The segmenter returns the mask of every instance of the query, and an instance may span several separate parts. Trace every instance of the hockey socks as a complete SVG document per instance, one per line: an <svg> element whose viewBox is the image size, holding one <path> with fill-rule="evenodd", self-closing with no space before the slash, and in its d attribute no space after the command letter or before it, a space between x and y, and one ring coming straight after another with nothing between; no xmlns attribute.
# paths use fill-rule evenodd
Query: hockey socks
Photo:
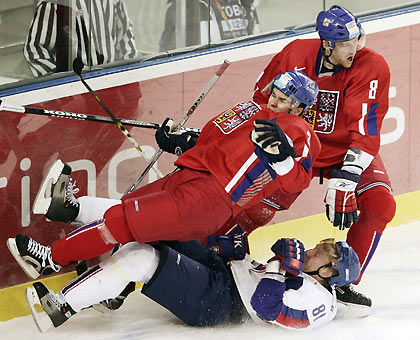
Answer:
<svg viewBox="0 0 420 340"><path fill-rule="evenodd" d="M359 221L351 226L347 235L347 241L357 253L361 266L361 273L359 279L353 283L358 284L374 253L379 243L382 234L387 224L391 221L395 214L396 206L393 197L385 186L376 186L362 193L358 198L359 209L360 209Z"/></svg>
<svg viewBox="0 0 420 340"><path fill-rule="evenodd" d="M107 210L103 220L99 220L83 226L70 233L65 237L53 243L51 247L51 252L53 261L61 265L66 265L72 262L93 258L103 254L114 248L115 244L120 243L124 244L135 240L125 220L122 205L116 205Z"/></svg>
<svg viewBox="0 0 420 340"><path fill-rule="evenodd" d="M76 221L86 224L92 221L94 221L102 218L107 210L113 206L119 204L121 204L121 200L86 196L78 197L79 205L79 212Z"/></svg>
<svg viewBox="0 0 420 340"><path fill-rule="evenodd" d="M99 265L92 268L78 277L63 288L61 293L64 297L66 302L77 312L101 301L114 298L122 292L129 282L142 282L147 283L154 274L159 264L159 252L151 246L147 244L140 244L136 242L131 242L121 247L115 254L108 258Z"/></svg>

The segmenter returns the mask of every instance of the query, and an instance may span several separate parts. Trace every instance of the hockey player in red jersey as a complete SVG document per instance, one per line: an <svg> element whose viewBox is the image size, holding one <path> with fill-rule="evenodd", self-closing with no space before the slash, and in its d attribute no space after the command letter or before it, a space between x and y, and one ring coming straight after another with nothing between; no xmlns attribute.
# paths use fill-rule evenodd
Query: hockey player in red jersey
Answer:
<svg viewBox="0 0 420 340"><path fill-rule="evenodd" d="M40 211L39 204L45 208L44 212L49 219L67 222L77 219L87 224L52 244L51 248L44 246L27 236L19 235L8 240L8 247L26 273L33 278L56 271L73 261L91 258L107 252L118 243L124 244L135 240L141 243L163 240L175 240L184 241L203 238L216 232L230 218L235 216L242 210L253 205L276 190L291 194L306 189L312 177L312 161L320 152L320 143L310 126L299 115L314 104L319 87L301 71L288 71L275 78L267 105L258 105L252 101L239 104L215 117L205 125L195 147L182 154L175 163L180 167L177 171L139 189L124 197L122 202L106 199L88 198L87 208L81 207L71 194L70 167L59 160L55 163L44 180L34 204L34 210ZM42 188L50 184L53 198L47 198ZM104 218L90 223L94 218ZM86 214L83 219L78 214Z"/></svg>
<svg viewBox="0 0 420 340"><path fill-rule="evenodd" d="M360 23L354 15L340 6L332 6L329 10L320 12L315 25L321 39L296 40L290 43L272 59L257 81L254 93L254 100L258 103L265 102L268 94L265 90L277 73L292 69L300 69L317 82L320 89L316 106L306 114L322 144L321 153L314 162L314 176L329 178L327 194L325 198L327 218L341 229L349 227L347 242L357 251L362 267L358 283L374 253L385 227L392 219L395 213L395 202L391 193L391 184L384 166L378 152L380 145L380 132L383 119L388 109L388 95L390 79L389 67L382 56L368 48L364 47L365 36ZM345 302L371 305L371 301L353 291L351 286L337 290L338 298ZM277 192L271 199L287 210L297 196ZM360 215L356 216L359 208Z"/></svg>

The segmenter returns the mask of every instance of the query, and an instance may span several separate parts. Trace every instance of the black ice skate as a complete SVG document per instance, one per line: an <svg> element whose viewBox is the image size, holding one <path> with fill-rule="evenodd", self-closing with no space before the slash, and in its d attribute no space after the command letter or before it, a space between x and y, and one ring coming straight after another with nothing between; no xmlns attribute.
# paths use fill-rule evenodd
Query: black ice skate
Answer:
<svg viewBox="0 0 420 340"><path fill-rule="evenodd" d="M116 310L120 308L124 302L127 296L135 290L135 282L130 282L125 288L116 298L110 299L105 300L100 302L101 305L110 310Z"/></svg>
<svg viewBox="0 0 420 340"><path fill-rule="evenodd" d="M44 332L51 328L51 324L55 327L59 326L69 319L69 318L76 313L60 294L56 294L40 282L35 282L32 287L28 287L26 291L26 299L35 323L40 331ZM37 313L34 305L40 305L49 318L47 318L44 313Z"/></svg>
<svg viewBox="0 0 420 340"><path fill-rule="evenodd" d="M57 272L61 269L60 265L54 263L51 257L51 248L48 246L44 246L27 236L21 235L17 235L16 238L9 238L7 241L8 248L18 263L27 275L34 279L41 275L48 275Z"/></svg>
<svg viewBox="0 0 420 340"><path fill-rule="evenodd" d="M71 175L72 168L58 159L50 168L41 185L34 202L33 209L33 214L44 214L49 219L55 221L59 221L67 223L73 222L76 218L79 212L79 203L73 195L79 191L72 182Z"/></svg>
<svg viewBox="0 0 420 340"><path fill-rule="evenodd" d="M369 316L372 304L372 300L363 294L358 292L354 290L354 285L345 285L347 286L340 287L336 286L335 289L338 302L345 305L351 309L353 314L357 314L357 316L362 317Z"/></svg>

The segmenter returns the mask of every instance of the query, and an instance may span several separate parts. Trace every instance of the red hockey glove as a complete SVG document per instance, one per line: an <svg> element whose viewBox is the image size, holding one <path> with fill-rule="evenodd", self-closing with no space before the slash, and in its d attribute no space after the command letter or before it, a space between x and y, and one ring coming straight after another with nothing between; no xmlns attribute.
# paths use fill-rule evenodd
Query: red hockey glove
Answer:
<svg viewBox="0 0 420 340"><path fill-rule="evenodd" d="M331 177L328 183L328 189L325 198L327 219L332 222L334 226L338 226L340 230L343 230L350 227L352 223L356 223L358 221L357 208L357 203L355 194L355 190L360 180L360 176L349 172L345 170L333 169L331 172Z"/></svg>
<svg viewBox="0 0 420 340"><path fill-rule="evenodd" d="M300 241L296 239L282 238L275 243L271 248L271 249L276 255L267 261L270 262L277 260L280 262L280 268L294 276L298 276L303 270L305 256L305 252L304 245Z"/></svg>

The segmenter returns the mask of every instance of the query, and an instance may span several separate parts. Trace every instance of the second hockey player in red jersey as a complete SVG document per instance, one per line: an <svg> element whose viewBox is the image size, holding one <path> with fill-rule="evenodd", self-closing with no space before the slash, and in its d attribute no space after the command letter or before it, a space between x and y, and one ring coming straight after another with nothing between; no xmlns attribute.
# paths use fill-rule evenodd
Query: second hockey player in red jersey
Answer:
<svg viewBox="0 0 420 340"><path fill-rule="evenodd" d="M135 240L141 243L163 240L178 240L183 241L200 239L217 232L227 220L277 190L290 194L301 191L308 186L312 177L312 162L320 152L320 143L312 129L299 115L314 104L318 91L316 83L300 71L289 71L277 76L272 85L271 94L267 105L259 105L251 101L238 104L218 115L208 122L201 133L196 146L186 152L177 160L178 170L125 196L121 202L109 199L87 198L82 206L71 194L70 167L58 161L52 166L40 189L52 184L52 198L46 198L44 191L39 193L34 204L34 210L39 211L45 208L44 212L49 219L67 222L77 219L87 224L52 244L51 249L41 245L27 236L20 235L8 241L9 249L22 267L32 278L58 270L71 262L95 257L110 250L118 243L124 244ZM93 219L103 218L91 223Z"/></svg>
<svg viewBox="0 0 420 340"><path fill-rule="evenodd" d="M347 10L339 6L332 6L329 10L320 12L317 18L316 26L320 39L295 40L289 44L271 60L257 81L254 93L254 100L259 103L265 102L268 95L265 90L277 73L290 69L300 69L317 82L320 88L317 103L308 113L306 117L313 127L322 145L321 153L314 163L314 175L329 178L328 190L325 198L327 217L333 224L341 228L350 227L347 238L348 243L354 248L358 255L362 266L361 276L365 270L375 251L385 227L392 219L395 213L395 202L391 193L391 184L379 154L381 125L388 108L388 95L390 80L390 69L383 57L369 48L364 47L364 32L358 19ZM370 300L360 300L360 296L346 287L346 291L338 292L338 298L371 306ZM298 195L286 195L278 192L270 198L287 210ZM357 217L357 208L361 213Z"/></svg>

